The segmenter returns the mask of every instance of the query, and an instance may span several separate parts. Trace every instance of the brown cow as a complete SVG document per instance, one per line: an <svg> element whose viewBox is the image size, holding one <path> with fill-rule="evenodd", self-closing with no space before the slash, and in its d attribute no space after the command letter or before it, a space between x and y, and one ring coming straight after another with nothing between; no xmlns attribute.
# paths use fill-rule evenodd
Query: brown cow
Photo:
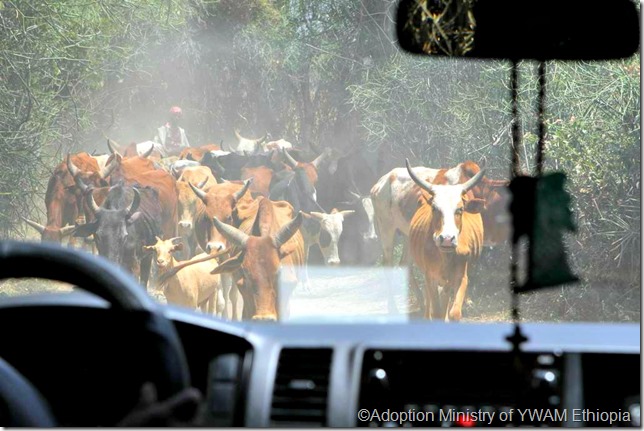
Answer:
<svg viewBox="0 0 644 431"><path fill-rule="evenodd" d="M192 257L196 254L203 251L197 241L195 229L195 221L197 214L204 212L204 204L195 194L190 187L190 183L197 184L198 188L207 192L211 187L217 183L209 168L200 166L185 168L177 181L179 222L178 223L178 232L185 245L183 256L185 259Z"/></svg>
<svg viewBox="0 0 644 431"><path fill-rule="evenodd" d="M291 205L284 201L274 202L266 198L260 197L257 202L239 209L242 222L239 229L214 217L214 223L216 227L233 247L230 252L233 257L223 262L214 272L218 273L231 272L237 274L232 277L241 280L239 287L244 300L244 316L257 320L275 320L288 315L288 304L291 293L298 281L298 267L303 266L304 248L303 239L299 231L303 218L300 212L293 218L294 211ZM278 303L284 306L280 310Z"/></svg>
<svg viewBox="0 0 644 431"><path fill-rule="evenodd" d="M381 177L371 190L371 194L374 210L375 227L381 244L383 255L383 266L393 266L393 255L396 237L396 233L401 233L403 253L400 260L400 265L407 265L411 271L408 241L410 222L417 209L417 202L423 190L413 182L406 168L396 168ZM507 216L508 194L506 190L508 182L483 178L472 190L475 197L485 200L485 205L481 214L485 232L485 246L491 246L501 244L509 238L509 223ZM470 160L448 169L436 169L419 166L412 168L419 178L431 182L439 176L444 177L448 184L462 184L472 178L480 169L478 165ZM410 270L412 287L419 300L422 296Z"/></svg>
<svg viewBox="0 0 644 431"><path fill-rule="evenodd" d="M253 200L247 192L251 184L252 180L248 180L241 184L227 182L214 185L206 192L190 183L189 184L195 194L203 204L203 209L198 209L194 222L194 227L197 241L200 247L209 254L226 249L228 240L214 226L213 219L215 218L239 225L236 208L239 203L248 202ZM233 286L230 274L225 274L222 278L222 286L224 299L226 306L223 316L237 320L239 311L237 297L237 288Z"/></svg>
<svg viewBox="0 0 644 431"><path fill-rule="evenodd" d="M228 182L213 185L207 192L195 186L190 182L189 185L195 194L204 204L203 210L198 212L195 221L195 229L200 247L208 253L225 249L227 244L226 240L214 226L212 221L214 217L232 223L236 216L235 208L239 202L252 201L252 198L246 193L251 185L252 180L246 180L243 184L239 184Z"/></svg>
<svg viewBox="0 0 644 431"><path fill-rule="evenodd" d="M203 187L199 187L207 191L212 185L217 184L217 181L213 175L211 170L207 167L203 166L195 166L191 167L187 167L182 170L181 174L176 181L181 182L199 184L203 183Z"/></svg>
<svg viewBox="0 0 644 431"><path fill-rule="evenodd" d="M212 314L216 312L220 317L224 305L220 287L220 275L210 273L218 267L216 260L212 259L207 261L185 267L167 279L163 281L163 291L168 303L200 310ZM155 253L156 261L159 276L161 276L184 262L177 261L174 256L174 252L182 250L183 245L180 238L174 238L163 240L157 236L155 245L144 246L143 249ZM200 259L208 255L203 253L190 260Z"/></svg>
<svg viewBox="0 0 644 431"><path fill-rule="evenodd" d="M437 175L431 183L417 176L406 159L407 169L412 180L422 188L423 192L418 201L418 208L411 220L409 233L410 250L414 260L425 276L425 297L427 301L425 317L449 320L460 320L468 283L467 269L469 261L479 256L482 248L484 231L480 213L484 205L484 200L474 197L472 190L483 178L485 170L481 170L473 177L462 184L450 185L448 179L443 175Z"/></svg>
<svg viewBox="0 0 644 431"><path fill-rule="evenodd" d="M61 162L55 169L49 180L45 197L45 202L47 214L47 221L45 226L31 220L23 218L28 224L40 233L42 241L60 242L73 231L73 227L82 213L82 192L76 189L73 175L68 168L67 160L71 160L74 164L82 169L82 179L88 183L97 186L107 185L105 178L110 174L110 168L105 167L100 170L97 159L85 152L67 156L66 160Z"/></svg>

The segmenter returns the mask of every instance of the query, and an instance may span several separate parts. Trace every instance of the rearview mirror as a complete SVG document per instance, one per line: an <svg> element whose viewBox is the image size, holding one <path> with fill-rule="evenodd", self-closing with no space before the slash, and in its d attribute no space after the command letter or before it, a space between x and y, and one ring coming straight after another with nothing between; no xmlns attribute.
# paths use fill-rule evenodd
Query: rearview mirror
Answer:
<svg viewBox="0 0 644 431"><path fill-rule="evenodd" d="M397 15L397 41L403 50L416 54L439 56L519 60L604 60L630 57L639 50L639 12L634 2L630 0L400 0Z"/></svg>

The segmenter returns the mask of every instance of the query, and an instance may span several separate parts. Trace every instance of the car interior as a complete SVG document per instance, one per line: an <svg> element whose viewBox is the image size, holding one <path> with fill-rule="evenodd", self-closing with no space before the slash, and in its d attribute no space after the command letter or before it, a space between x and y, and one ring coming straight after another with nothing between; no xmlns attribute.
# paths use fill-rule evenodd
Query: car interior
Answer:
<svg viewBox="0 0 644 431"><path fill-rule="evenodd" d="M55 243L9 239L0 240L0 279L44 279L71 286L66 293L42 293L0 297L0 427L81 427L141 425L215 427L330 427L613 426L640 427L640 320L628 322L526 321L521 318L523 295L583 279L585 274L576 273L561 238L571 232L569 198L563 190L566 172L544 173L540 162L535 173L521 172L518 159L533 150L524 148L517 128L513 128L512 148L507 148L507 172L511 172L512 260L499 265L511 269L511 284L498 287L512 295L510 319L500 322L458 322L412 318L403 312L355 320L326 317L306 319L230 319L156 300L129 271L101 256ZM632 1L530 1L464 0L460 1L402 0L393 2L398 49L427 63L446 57L465 57L458 62L500 60L508 62L509 101L505 107L516 108L518 62L529 61L546 68L554 61L599 62L631 57L640 51L639 9ZM191 388L201 394L193 409L185 404L172 411L175 422L122 422L141 402L141 388L147 383L153 383L159 403ZM535 139L536 160L544 160L544 128ZM344 284L331 285L341 305ZM541 124L548 105L542 103L536 119ZM550 89L542 78L540 95L548 97ZM468 31L443 26L455 21ZM385 296L386 288L373 290Z"/></svg>

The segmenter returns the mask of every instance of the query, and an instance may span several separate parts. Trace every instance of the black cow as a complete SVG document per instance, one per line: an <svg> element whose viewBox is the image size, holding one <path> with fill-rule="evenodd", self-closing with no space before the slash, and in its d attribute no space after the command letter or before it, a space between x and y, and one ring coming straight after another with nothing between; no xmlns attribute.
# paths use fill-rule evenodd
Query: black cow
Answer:
<svg viewBox="0 0 644 431"><path fill-rule="evenodd" d="M338 247L341 263L348 265L374 265L380 256L380 248L374 226L374 213L369 191L378 179L365 155L357 147L349 153L334 157L325 167L319 170L317 199L320 205L327 210L335 208L343 210L355 210L355 215L346 219Z"/></svg>
<svg viewBox="0 0 644 431"><path fill-rule="evenodd" d="M152 259L152 254L144 251L143 246L154 245L157 236L163 236L160 222L162 210L159 201L159 193L151 187L142 187L137 184L131 186L120 183L109 188L107 196L101 206L97 206L90 188L86 196L90 208L94 215L95 221L77 226L74 235L81 237L93 235L99 254L128 270L134 274L138 274L142 285L146 288L149 279Z"/></svg>
<svg viewBox="0 0 644 431"><path fill-rule="evenodd" d="M271 160L272 156L272 152L259 153L255 154L240 154L232 152L227 154L223 154L217 151L212 151L204 154L200 161L201 165L209 167L219 182L221 179L232 180L241 180L241 168L248 167L266 166L273 169L273 164Z"/></svg>
<svg viewBox="0 0 644 431"><path fill-rule="evenodd" d="M374 208L370 196L361 196L355 192L349 191L352 200L338 203L337 207L342 210L351 210L355 211L353 216L345 219L344 228L340 237L338 245L339 256L342 264L352 266L369 266L374 265L381 255L381 247L375 230L374 221Z"/></svg>

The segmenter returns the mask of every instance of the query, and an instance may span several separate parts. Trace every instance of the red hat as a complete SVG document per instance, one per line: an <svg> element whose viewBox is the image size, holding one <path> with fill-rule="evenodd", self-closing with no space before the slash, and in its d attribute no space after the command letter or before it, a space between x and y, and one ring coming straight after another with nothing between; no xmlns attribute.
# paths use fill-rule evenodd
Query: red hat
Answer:
<svg viewBox="0 0 644 431"><path fill-rule="evenodd" d="M170 110L170 114L182 114L182 112L181 108L177 106L173 106Z"/></svg>

